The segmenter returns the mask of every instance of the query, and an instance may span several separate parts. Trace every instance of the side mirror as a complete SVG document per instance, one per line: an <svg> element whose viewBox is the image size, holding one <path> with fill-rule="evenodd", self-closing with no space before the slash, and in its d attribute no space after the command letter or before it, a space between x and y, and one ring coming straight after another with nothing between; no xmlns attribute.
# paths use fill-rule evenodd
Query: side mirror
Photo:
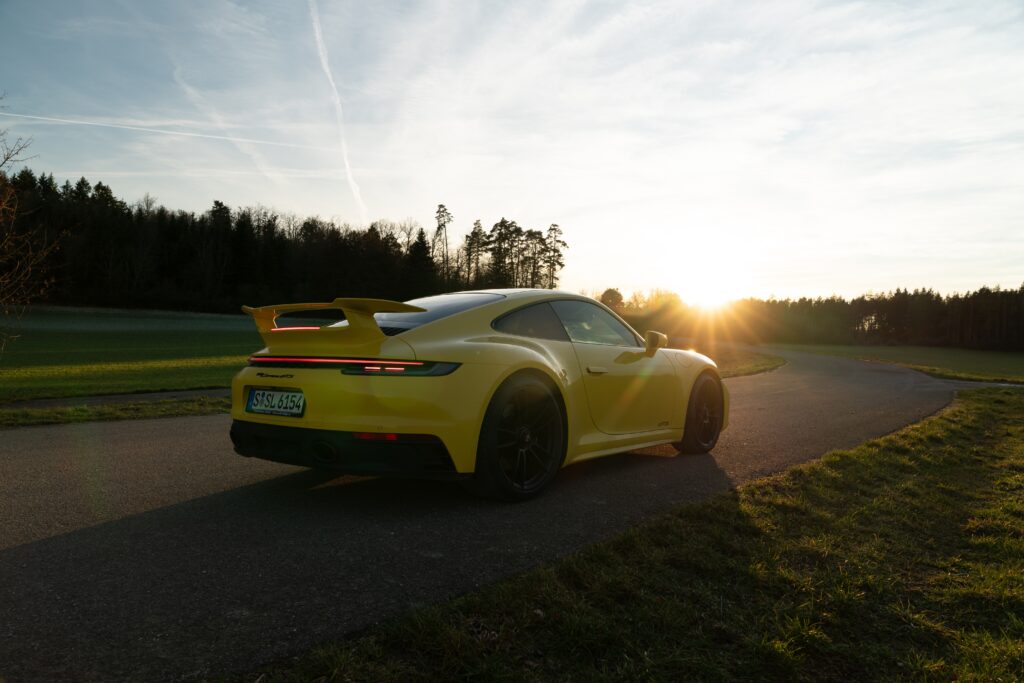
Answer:
<svg viewBox="0 0 1024 683"><path fill-rule="evenodd" d="M668 343L668 339L665 334L655 331L647 331L644 336L645 336L646 353L650 356L653 356L657 349L666 347Z"/></svg>

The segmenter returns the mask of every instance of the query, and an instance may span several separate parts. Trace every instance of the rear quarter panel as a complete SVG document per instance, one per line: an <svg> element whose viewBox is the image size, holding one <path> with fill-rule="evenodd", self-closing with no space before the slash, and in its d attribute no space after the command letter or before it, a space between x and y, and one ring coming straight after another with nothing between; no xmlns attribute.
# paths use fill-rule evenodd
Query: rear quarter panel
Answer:
<svg viewBox="0 0 1024 683"><path fill-rule="evenodd" d="M424 359L464 363L453 375L468 370L481 379L481 384L468 391L448 396L444 399L464 403L467 420L461 432L458 449L466 454L464 458L475 463L476 449L485 413L495 392L512 375L522 372L540 373L553 384L561 396L566 411L567 447L566 462L571 462L582 438L593 430L587 406L578 362L569 342L539 340L491 333L450 342L437 340L412 342L418 356Z"/></svg>
<svg viewBox="0 0 1024 683"><path fill-rule="evenodd" d="M571 342L530 338L500 333L491 328L492 321L511 310L543 300L536 297L523 298L512 295L498 303L474 309L403 333L400 337L413 347L418 358L426 360L457 362L490 368L485 374L490 380L472 399L465 397L451 397L455 399L476 401L475 426L464 431L472 433L471 443L462 444L467 449L472 448L474 462L480 427L491 399L503 382L517 372L531 371L544 374L560 392L566 411L567 445L566 464L575 460L586 440L596 431L589 413L580 367Z"/></svg>
<svg viewBox="0 0 1024 683"><path fill-rule="evenodd" d="M665 349L664 352L670 355L677 368L678 375L682 384L683 396L682 404L683 417L685 421L685 412L688 405L692 388L698 376L705 372L710 372L719 377L717 365L713 360L695 351L672 349ZM723 402L723 414L722 431L728 426L730 402L728 388L722 382Z"/></svg>

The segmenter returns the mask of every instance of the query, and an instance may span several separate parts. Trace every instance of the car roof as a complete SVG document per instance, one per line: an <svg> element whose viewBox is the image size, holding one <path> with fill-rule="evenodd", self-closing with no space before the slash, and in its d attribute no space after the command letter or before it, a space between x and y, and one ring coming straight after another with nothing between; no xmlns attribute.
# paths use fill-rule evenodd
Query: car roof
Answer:
<svg viewBox="0 0 1024 683"><path fill-rule="evenodd" d="M522 299L558 297L588 298L575 293L565 291L539 288L495 288L493 289L467 290L455 292L448 292L452 294L477 293L499 294L509 298Z"/></svg>

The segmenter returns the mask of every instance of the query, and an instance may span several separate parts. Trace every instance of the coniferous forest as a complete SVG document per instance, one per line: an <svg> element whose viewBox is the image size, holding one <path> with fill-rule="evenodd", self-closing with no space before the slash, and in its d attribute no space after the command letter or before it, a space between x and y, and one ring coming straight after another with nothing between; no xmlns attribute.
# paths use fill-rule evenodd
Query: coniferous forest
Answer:
<svg viewBox="0 0 1024 683"><path fill-rule="evenodd" d="M17 195L16 232L35 234L40 241L55 240L57 245L42 268L52 281L43 301L56 304L151 308L235 313L242 303L260 305L293 301L330 300L338 296L367 296L403 300L445 291L485 287L555 287L564 262L565 243L560 228L554 223L544 230L526 229L505 217L486 230L478 219L460 245L448 235L453 216L442 204L437 207L437 225L426 230L414 222L377 221L364 228L281 213L260 206L232 209L218 200L203 214L167 209L148 196L131 205L116 196L108 185L83 179L58 186L53 176L24 169L5 180Z"/></svg>

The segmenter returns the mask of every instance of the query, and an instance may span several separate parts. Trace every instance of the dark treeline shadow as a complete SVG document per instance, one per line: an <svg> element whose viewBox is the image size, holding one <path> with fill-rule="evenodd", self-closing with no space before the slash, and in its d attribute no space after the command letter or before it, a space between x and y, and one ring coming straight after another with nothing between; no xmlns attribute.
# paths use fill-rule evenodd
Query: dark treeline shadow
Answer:
<svg viewBox="0 0 1024 683"><path fill-rule="evenodd" d="M131 206L114 195L109 185L84 179L58 186L51 174L38 175L26 168L9 177L0 173L0 180L18 193L17 230L57 236L58 247L49 258L45 272L54 280L44 302L58 304L226 312L236 312L242 303L260 305L296 301L324 301L340 296L363 296L405 300L438 292L486 287L555 287L564 264L562 230L554 223L544 231L524 228L504 217L487 231L477 219L461 244L449 243L448 227L454 218L442 204L437 209L438 226L430 235L415 222L376 221L367 227L355 227L313 217L303 218L262 207L232 209L217 200L204 214L167 209L148 195Z"/></svg>

